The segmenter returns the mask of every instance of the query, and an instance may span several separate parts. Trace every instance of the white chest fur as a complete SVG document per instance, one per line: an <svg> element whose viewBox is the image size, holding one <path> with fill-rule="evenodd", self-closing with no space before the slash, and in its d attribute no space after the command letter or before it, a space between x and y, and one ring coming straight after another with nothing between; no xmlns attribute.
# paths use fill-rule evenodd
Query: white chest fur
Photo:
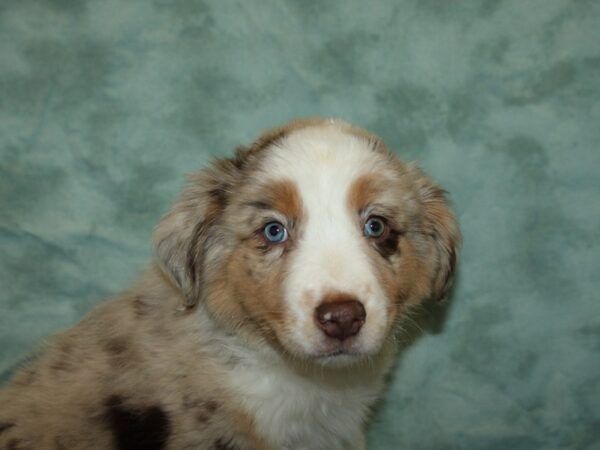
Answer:
<svg viewBox="0 0 600 450"><path fill-rule="evenodd" d="M370 406L379 394L381 375L372 373L359 381L353 374L345 378L344 371L338 371L334 374L317 373L310 375L301 375L293 371L282 362L270 362L244 358L243 363L234 371L230 372L230 386L234 389L247 413L254 418L258 433L266 439L275 448L284 450L341 450L362 448L364 422Z"/></svg>

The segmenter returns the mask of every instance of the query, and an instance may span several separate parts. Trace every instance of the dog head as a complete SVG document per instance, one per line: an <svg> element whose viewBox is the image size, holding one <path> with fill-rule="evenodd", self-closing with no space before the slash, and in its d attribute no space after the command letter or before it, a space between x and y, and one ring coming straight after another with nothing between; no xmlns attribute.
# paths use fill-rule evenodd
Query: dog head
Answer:
<svg viewBox="0 0 600 450"><path fill-rule="evenodd" d="M159 264L183 293L190 308L200 303L217 323L250 341L266 341L280 352L315 361L350 360L377 354L406 306L430 298L443 298L451 285L460 237L458 226L441 189L412 164L404 164L392 154L377 137L341 121L311 119L294 122L265 134L249 147L238 149L234 158L221 160L191 177L181 199L156 227L155 240Z"/></svg>

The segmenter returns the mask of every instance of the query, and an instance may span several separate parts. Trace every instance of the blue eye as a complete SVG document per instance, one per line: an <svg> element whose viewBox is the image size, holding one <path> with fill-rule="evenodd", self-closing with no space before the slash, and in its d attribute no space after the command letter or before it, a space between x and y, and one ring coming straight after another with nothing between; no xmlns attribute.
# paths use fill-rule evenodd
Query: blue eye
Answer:
<svg viewBox="0 0 600 450"><path fill-rule="evenodd" d="M377 238L381 237L384 233L386 229L386 225L384 221L380 218L376 217L370 217L365 223L363 231L365 236L373 238Z"/></svg>
<svg viewBox="0 0 600 450"><path fill-rule="evenodd" d="M288 237L288 233L285 227L281 223L277 222L269 222L264 228L264 235L267 240L272 243L280 243L285 241Z"/></svg>

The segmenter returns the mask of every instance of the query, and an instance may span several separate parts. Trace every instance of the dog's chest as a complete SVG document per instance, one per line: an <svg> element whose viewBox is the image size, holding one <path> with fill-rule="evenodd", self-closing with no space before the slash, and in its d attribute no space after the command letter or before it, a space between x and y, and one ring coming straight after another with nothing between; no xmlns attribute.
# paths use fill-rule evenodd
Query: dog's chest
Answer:
<svg viewBox="0 0 600 450"><path fill-rule="evenodd" d="M237 393L246 412L253 417L259 434L278 449L293 450L340 450L349 448L362 438L364 420L371 405L377 396L379 383L349 387L343 387L345 380L340 380L338 385L325 384L304 378L282 368L269 368L252 365L231 373L231 382Z"/></svg>

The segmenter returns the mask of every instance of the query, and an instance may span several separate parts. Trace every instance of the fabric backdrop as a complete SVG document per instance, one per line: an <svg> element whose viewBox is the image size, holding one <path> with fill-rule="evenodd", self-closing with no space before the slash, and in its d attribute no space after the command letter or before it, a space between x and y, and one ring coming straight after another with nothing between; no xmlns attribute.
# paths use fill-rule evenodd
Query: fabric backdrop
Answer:
<svg viewBox="0 0 600 450"><path fill-rule="evenodd" d="M0 370L4 382L13 368L49 334L78 321L95 303L126 288L151 258L151 230L181 188L184 174L252 139L263 129L302 115L338 116L379 134L403 158L416 161L449 191L465 235L458 282L449 307L432 306L412 327L424 329L399 357L390 387L369 431L370 449L600 449L600 245L600 2L594 0L380 1L4 0L0 1Z"/></svg>

